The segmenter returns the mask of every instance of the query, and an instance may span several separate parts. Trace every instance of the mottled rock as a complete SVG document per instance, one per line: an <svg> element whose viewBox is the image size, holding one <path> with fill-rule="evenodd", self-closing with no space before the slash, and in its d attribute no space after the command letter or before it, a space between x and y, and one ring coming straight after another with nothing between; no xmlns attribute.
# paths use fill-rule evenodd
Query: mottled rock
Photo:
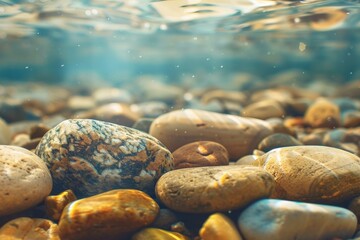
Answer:
<svg viewBox="0 0 360 240"><path fill-rule="evenodd" d="M338 207L323 205L272 199L265 199L256 202L251 205L242 212L238 220L239 228L245 239L253 240L274 239L290 240L295 239L302 240L319 239L323 240L336 238L345 239L349 238L355 233L357 221L353 213L346 209Z"/></svg>
<svg viewBox="0 0 360 240"><path fill-rule="evenodd" d="M54 223L46 219L32 218L25 217L21 217L10 221L0 228L0 239L5 240L60 240L58 226Z"/></svg>
<svg viewBox="0 0 360 240"><path fill-rule="evenodd" d="M53 220L57 221L59 220L64 208L66 207L66 205L76 200L77 199L75 195L72 190L67 190L57 195L55 195L46 197L45 202L45 207L47 215L53 219Z"/></svg>
<svg viewBox="0 0 360 240"><path fill-rule="evenodd" d="M31 152L21 147L1 145L0 150L0 216L6 215L18 212L34 206L44 200L45 197L50 193L52 186L52 180L49 172L43 161L37 156Z"/></svg>
<svg viewBox="0 0 360 240"><path fill-rule="evenodd" d="M233 240L241 240L243 239L240 234L232 220L223 214L219 213L215 213L210 216L203 225L201 229L200 230L199 234L202 240L226 240L224 239Z"/></svg>
<svg viewBox="0 0 360 240"><path fill-rule="evenodd" d="M274 183L271 175L257 167L232 165L233 166L219 166L205 167L189 168L174 170L163 175L158 181L156 185L156 193L159 199L169 208L179 212L196 213L206 213L218 211L224 211L241 208L253 201L270 195L273 189Z"/></svg>
<svg viewBox="0 0 360 240"><path fill-rule="evenodd" d="M174 165L175 169L193 167L210 166L214 166L229 165L229 155L225 147L218 143L209 141L201 141L199 142L195 142L187 144L174 151L172 154L174 158Z"/></svg>
<svg viewBox="0 0 360 240"><path fill-rule="evenodd" d="M46 133L36 149L36 154L40 156L46 163L50 170L53 177L55 194L71 188L78 197L89 196L109 190L119 188L133 188L143 190L153 194L155 182L163 173L173 169L173 160L170 152L156 139L151 136L136 130L110 123L100 121L85 119L77 119L73 120L67 120L61 123Z"/></svg>
<svg viewBox="0 0 360 240"><path fill-rule="evenodd" d="M244 118L236 116L216 113L198 110L187 109L170 112L155 119L150 129L150 134L157 138L172 151L186 144L197 141L213 141L222 144L228 150L229 154L230 160L236 160L245 155L250 153L264 137L270 135L272 131L268 123L264 121L250 118Z"/></svg>
<svg viewBox="0 0 360 240"><path fill-rule="evenodd" d="M325 99L319 99L313 103L307 110L304 117L305 122L311 126L311 127L318 128L334 128L340 126L340 112L338 106L329 101Z"/></svg>
<svg viewBox="0 0 360 240"><path fill-rule="evenodd" d="M1 118L0 119L0 145L6 145L10 143L11 141L11 131L7 123Z"/></svg>
<svg viewBox="0 0 360 240"><path fill-rule="evenodd" d="M260 165L265 170L274 176L276 184L272 197L276 198L301 201L323 203L340 203L350 199L358 195L360 190L360 158L348 152L335 148L320 146L297 146L295 147L287 147L275 149L260 157L259 158Z"/></svg>
<svg viewBox="0 0 360 240"><path fill-rule="evenodd" d="M146 228L144 229L132 236L131 240L149 240L153 239L164 240L191 240L188 237L176 232L167 231L162 229L154 228Z"/></svg>
<svg viewBox="0 0 360 240"><path fill-rule="evenodd" d="M259 143L258 148L258 149L262 151L267 152L273 149L281 147L294 146L298 146L302 145L302 143L293 137L287 134L275 133L265 138Z"/></svg>
<svg viewBox="0 0 360 240"><path fill-rule="evenodd" d="M92 110L80 113L75 115L76 118L83 119L92 119L109 122L130 127L131 126L139 119L139 116L130 109L129 105L118 103L112 103L104 105L103 105Z"/></svg>
<svg viewBox="0 0 360 240"><path fill-rule="evenodd" d="M159 211L159 207L155 201L146 194L137 190L122 189L124 190L114 190L90 197L75 201L67 205L62 214L59 224L60 235L62 239L71 240L98 240L102 239L111 240L117 240L126 239L133 232L143 227L150 225L155 219Z"/></svg>
<svg viewBox="0 0 360 240"><path fill-rule="evenodd" d="M250 104L243 109L242 116L246 117L250 117L265 120L271 118L284 118L286 114L283 108L277 101L271 100L264 100Z"/></svg>

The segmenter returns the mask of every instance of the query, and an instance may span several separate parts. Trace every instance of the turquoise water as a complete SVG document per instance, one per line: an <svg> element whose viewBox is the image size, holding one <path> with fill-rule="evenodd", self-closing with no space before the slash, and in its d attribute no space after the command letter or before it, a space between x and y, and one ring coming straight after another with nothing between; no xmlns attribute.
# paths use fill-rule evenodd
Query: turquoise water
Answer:
<svg viewBox="0 0 360 240"><path fill-rule="evenodd" d="M288 73L294 80L288 83L303 84L319 80L338 83L360 79L360 1L242 1L232 0L180 1L176 0L166 1L49 1L45 0L19 1L2 0L0 6L0 82L12 82L16 81L76 84L99 82L105 82L111 84L128 84L144 76L153 76L162 81L185 85L202 85L226 88L238 75L248 74L264 81L269 81L280 74Z"/></svg>

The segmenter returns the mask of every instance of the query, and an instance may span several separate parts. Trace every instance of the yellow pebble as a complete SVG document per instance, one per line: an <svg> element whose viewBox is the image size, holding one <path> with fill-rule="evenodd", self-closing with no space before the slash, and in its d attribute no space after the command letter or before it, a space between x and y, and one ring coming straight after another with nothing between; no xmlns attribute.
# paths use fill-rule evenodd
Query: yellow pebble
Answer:
<svg viewBox="0 0 360 240"><path fill-rule="evenodd" d="M162 229L154 228L146 228L141 231L135 234L132 238L132 240L189 240L189 238L179 233L175 232L167 231Z"/></svg>
<svg viewBox="0 0 360 240"><path fill-rule="evenodd" d="M56 221L59 220L63 210L67 204L76 200L77 199L75 195L72 190L66 190L58 195L52 196L48 196L45 200L45 205L46 211L49 217Z"/></svg>
<svg viewBox="0 0 360 240"><path fill-rule="evenodd" d="M202 240L225 240L223 239L232 240L242 240L243 238L241 237L239 232L234 224L228 217L223 214L219 213L215 213L210 216L205 222L200 230L199 234Z"/></svg>

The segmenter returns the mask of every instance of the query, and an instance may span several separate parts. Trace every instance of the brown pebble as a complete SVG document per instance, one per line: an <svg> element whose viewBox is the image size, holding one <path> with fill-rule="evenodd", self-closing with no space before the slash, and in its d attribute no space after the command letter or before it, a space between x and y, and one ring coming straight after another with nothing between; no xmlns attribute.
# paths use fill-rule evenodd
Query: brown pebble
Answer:
<svg viewBox="0 0 360 240"><path fill-rule="evenodd" d="M0 239L3 240L60 240L58 226L54 223L49 220L45 219L35 218L21 217L10 221L0 228Z"/></svg>
<svg viewBox="0 0 360 240"><path fill-rule="evenodd" d="M218 143L209 141L198 141L200 142L195 142L187 144L179 148L172 153L174 160L175 169L191 167L212 166L229 165L229 156L228 152L225 147Z"/></svg>
<svg viewBox="0 0 360 240"><path fill-rule="evenodd" d="M30 129L30 132L29 133L30 139L34 139L43 137L44 134L49 130L51 129L43 124L39 124L34 126L33 125Z"/></svg>
<svg viewBox="0 0 360 240"><path fill-rule="evenodd" d="M262 151L267 152L273 149L281 147L292 146L298 146L303 144L293 137L287 134L277 133L275 134L273 134L265 138L259 143L258 148L258 149Z"/></svg>
<svg viewBox="0 0 360 240"><path fill-rule="evenodd" d="M66 206L68 204L71 202L75 201L77 199L75 195L72 190L67 190L57 195L51 196L46 197L45 202L45 208L48 216L52 218L53 220L57 221L59 220L63 210Z"/></svg>
<svg viewBox="0 0 360 240"><path fill-rule="evenodd" d="M335 128L339 126L340 126L340 111L337 105L336 105L329 101L325 99L319 99L308 108L305 114L304 118L305 122L309 124L311 127L316 128Z"/></svg>
<svg viewBox="0 0 360 240"><path fill-rule="evenodd" d="M202 240L241 240L243 239L240 234L232 220L223 214L219 213L215 213L210 216L203 225L201 229L200 228L199 236L200 234Z"/></svg>

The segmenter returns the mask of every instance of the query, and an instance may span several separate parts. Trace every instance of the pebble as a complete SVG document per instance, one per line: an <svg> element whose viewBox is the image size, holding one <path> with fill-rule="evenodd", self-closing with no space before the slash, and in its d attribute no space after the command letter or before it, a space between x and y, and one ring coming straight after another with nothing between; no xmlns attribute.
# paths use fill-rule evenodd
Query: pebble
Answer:
<svg viewBox="0 0 360 240"><path fill-rule="evenodd" d="M199 234L202 240L241 240L243 239L240 234L232 220L225 215L221 213L216 213L209 216L209 217L203 225L201 229L200 230Z"/></svg>
<svg viewBox="0 0 360 240"><path fill-rule="evenodd" d="M296 137L296 134L294 130L293 129L286 126L285 125L283 119L279 118L270 118L265 121L268 122L273 130L274 133L282 133L290 135L294 137Z"/></svg>
<svg viewBox="0 0 360 240"><path fill-rule="evenodd" d="M46 197L45 202L45 207L47 215L53 219L53 220L57 221L59 220L64 208L66 207L66 205L76 200L77 199L75 195L72 190L66 190L58 195L50 196Z"/></svg>
<svg viewBox="0 0 360 240"><path fill-rule="evenodd" d="M258 160L259 156L253 155L247 155L243 157L238 160L237 160L235 164L238 165L251 165L255 166L260 164Z"/></svg>
<svg viewBox="0 0 360 240"><path fill-rule="evenodd" d="M54 182L54 192L59 193L70 188L79 198L89 196L113 189L120 188L131 188L143 190L153 195L156 180L164 173L173 169L173 159L171 153L156 139L149 135L133 129L111 123L87 119L70 119L61 123L46 133L36 149L36 154L44 160L51 171Z"/></svg>
<svg viewBox="0 0 360 240"><path fill-rule="evenodd" d="M281 147L294 146L298 146L302 145L302 143L293 137L289 135L280 133L275 133L265 138L259 143L258 148L258 149L262 151L267 152L273 149Z"/></svg>
<svg viewBox="0 0 360 240"><path fill-rule="evenodd" d="M257 167L233 165L231 166L217 166L180 169L171 171L163 175L158 181L156 185L156 196L169 208L176 211L190 213L209 213L217 211L226 211L241 208L253 201L262 198L270 196L273 190L274 184L272 176L265 171Z"/></svg>
<svg viewBox="0 0 360 240"><path fill-rule="evenodd" d="M159 211L159 207L155 201L146 194L138 190L123 189L121 190L114 190L90 197L75 201L67 205L64 210L59 222L59 226L60 238L68 240L101 240L99 239L114 240L127 239L130 234L143 227L150 225L155 219Z"/></svg>
<svg viewBox="0 0 360 240"><path fill-rule="evenodd" d="M93 108L96 107L96 104L93 98L88 96L73 96L68 100L67 105L67 109L73 112L78 111L84 110L88 110Z"/></svg>
<svg viewBox="0 0 360 240"><path fill-rule="evenodd" d="M139 115L144 118L155 118L167 112L168 112L169 107L164 102L156 101L151 101L147 102L143 102L135 104L133 104L130 106L131 110Z"/></svg>
<svg viewBox="0 0 360 240"><path fill-rule="evenodd" d="M94 91L93 90L92 97L96 103L100 105L110 103L131 103L133 100L133 98L129 92L123 89L113 88L108 87L104 88L99 88Z"/></svg>
<svg viewBox="0 0 360 240"><path fill-rule="evenodd" d="M111 103L109 104L103 105L92 110L76 114L74 118L85 119L92 119L109 122L116 124L130 127L131 126L139 119L139 116L130 109L129 105L125 104L117 103Z"/></svg>
<svg viewBox="0 0 360 240"><path fill-rule="evenodd" d="M166 208L162 208L161 210L160 208L159 214L158 214L156 219L151 225L151 227L164 229L166 230L170 230L172 225L180 221L179 220L179 219L174 212Z"/></svg>
<svg viewBox="0 0 360 240"><path fill-rule="evenodd" d="M50 192L52 188L52 180L48 169L42 160L33 153L21 147L2 145L0 147L0 207L0 216L16 213L34 206L41 202Z"/></svg>
<svg viewBox="0 0 360 240"><path fill-rule="evenodd" d="M347 209L331 206L316 204L289 201L274 199L265 199L256 202L251 205L242 212L238 220L238 226L245 239L250 240L276 239L287 240L323 240L339 238L342 239L348 239L355 233L357 222L355 215Z"/></svg>
<svg viewBox="0 0 360 240"><path fill-rule="evenodd" d="M249 154L258 144L263 138L271 134L272 130L269 124L264 121L256 119L239 117L237 116L210 112L199 110L187 109L174 111L163 115L155 119L150 128L150 134L160 140L170 151L174 151L178 148L186 144L197 141L213 141L223 145L228 150L230 160L236 160L245 155Z"/></svg>
<svg viewBox="0 0 360 240"><path fill-rule="evenodd" d="M1 118L0 119L0 145L5 145L10 144L11 140L11 132L10 128L6 122Z"/></svg>
<svg viewBox="0 0 360 240"><path fill-rule="evenodd" d="M360 196L359 196L352 199L347 208L355 214L357 218L358 222L358 230L360 227Z"/></svg>
<svg viewBox="0 0 360 240"><path fill-rule="evenodd" d="M340 112L339 107L328 100L323 98L320 98L311 105L307 110L304 117L305 122L314 128L335 128L340 126Z"/></svg>
<svg viewBox="0 0 360 240"><path fill-rule="evenodd" d="M141 118L137 120L132 126L132 128L133 128L146 133L149 133L150 129L150 127L154 119L152 118Z"/></svg>
<svg viewBox="0 0 360 240"><path fill-rule="evenodd" d="M351 128L358 127L360 126L360 111L346 111L341 115L342 121L343 126L347 128Z"/></svg>
<svg viewBox="0 0 360 240"><path fill-rule="evenodd" d="M229 156L228 152L224 146L215 142L207 141L198 141L200 142L195 142L187 144L179 148L172 153L174 160L174 168L176 169L193 167L210 166L214 166L229 165Z"/></svg>
<svg viewBox="0 0 360 240"><path fill-rule="evenodd" d="M132 240L190 240L190 238L179 233L156 228L146 228L133 235L131 239Z"/></svg>
<svg viewBox="0 0 360 240"><path fill-rule="evenodd" d="M50 130L50 128L45 125L41 123L36 125L35 125L31 127L30 128L29 133L30 139L34 139L43 137L43 136L46 132Z"/></svg>
<svg viewBox="0 0 360 240"><path fill-rule="evenodd" d="M41 116L41 112L29 109L28 109L23 106L21 101L11 99L9 100L4 100L0 102L0 117L8 123L19 122L17 121L28 120L40 120Z"/></svg>
<svg viewBox="0 0 360 240"><path fill-rule="evenodd" d="M237 91L233 91L215 90L212 90L205 92L201 98L201 102L205 104L207 104L213 101L217 101L222 103L229 102L235 103L241 105L245 104L247 97L244 93Z"/></svg>
<svg viewBox="0 0 360 240"><path fill-rule="evenodd" d="M360 190L360 158L353 154L336 148L321 146L297 146L293 147L287 147L275 149L258 158L263 169L273 175L276 183L275 190L272 195L272 198L321 203L340 203L357 196Z"/></svg>
<svg viewBox="0 0 360 240"><path fill-rule="evenodd" d="M0 228L0 239L5 240L61 240L59 236L59 230L57 225L49 220L46 219L36 218L21 217L10 221Z"/></svg>
<svg viewBox="0 0 360 240"><path fill-rule="evenodd" d="M284 118L286 114L283 108L277 101L268 99L269 100L264 100L250 104L243 109L242 114L243 117L248 117L266 120L266 119L273 118Z"/></svg>

